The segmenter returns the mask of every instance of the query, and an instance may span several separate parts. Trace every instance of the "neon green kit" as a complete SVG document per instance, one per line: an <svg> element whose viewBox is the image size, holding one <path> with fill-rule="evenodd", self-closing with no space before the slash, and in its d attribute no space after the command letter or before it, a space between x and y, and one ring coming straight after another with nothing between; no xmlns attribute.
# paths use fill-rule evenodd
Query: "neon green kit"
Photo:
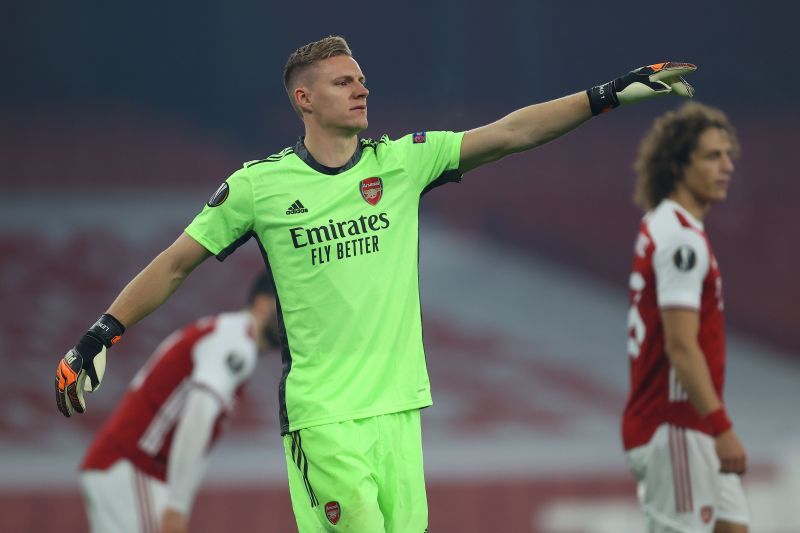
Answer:
<svg viewBox="0 0 800 533"><path fill-rule="evenodd" d="M418 280L418 211L420 196L435 186L460 179L458 170L462 133L444 132L418 132L398 139L362 140L349 163L337 169L322 166L311 157L301 142L263 160L249 162L227 179L185 231L221 260L251 237L256 238L275 280L282 337L283 373L280 384L280 418L282 434L314 426L425 407L432 404L423 348Z"/></svg>

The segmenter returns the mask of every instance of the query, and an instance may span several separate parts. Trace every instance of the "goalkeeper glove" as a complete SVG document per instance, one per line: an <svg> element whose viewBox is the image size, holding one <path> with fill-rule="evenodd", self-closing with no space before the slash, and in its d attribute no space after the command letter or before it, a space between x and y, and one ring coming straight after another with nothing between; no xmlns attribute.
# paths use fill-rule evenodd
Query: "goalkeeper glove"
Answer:
<svg viewBox="0 0 800 533"><path fill-rule="evenodd" d="M685 80L683 76L696 70L696 66L689 63L664 62L638 68L621 77L615 79L607 83L593 87L587 90L592 114L595 115L606 112L621 105L633 103L654 97L659 95L672 93L685 97L692 97L695 89Z"/></svg>
<svg viewBox="0 0 800 533"><path fill-rule="evenodd" d="M82 414L85 410L84 391L93 392L99 388L105 371L106 350L120 340L125 328L119 321L109 314L103 314L81 338L75 347L69 350L59 363L56 374L55 384L56 402L59 409L64 416L69 417L76 411Z"/></svg>

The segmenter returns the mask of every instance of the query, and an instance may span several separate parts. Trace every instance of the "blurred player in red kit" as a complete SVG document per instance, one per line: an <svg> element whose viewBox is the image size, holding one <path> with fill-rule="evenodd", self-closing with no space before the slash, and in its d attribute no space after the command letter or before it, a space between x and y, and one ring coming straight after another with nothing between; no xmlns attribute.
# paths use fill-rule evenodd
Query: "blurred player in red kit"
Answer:
<svg viewBox="0 0 800 533"><path fill-rule="evenodd" d="M277 345L277 317L273 282L270 275L265 274L255 280L250 292L246 309L203 318L175 332L163 341L133 380L120 405L105 424L90 447L81 466L81 481L92 533L121 532L183 533L187 532L192 503L207 463L207 453L221 434L226 420L256 366L257 355Z"/></svg>
<svg viewBox="0 0 800 533"><path fill-rule="evenodd" d="M628 350L631 372L631 389L623 418L623 440L628 462L638 482L638 494L650 532L688 532L745 533L750 519L740 477L746 471L746 454L728 416L723 400L725 353L722 285L719 267L702 224L712 205L725 200L739 147L734 129L723 112L698 103L690 103L657 119L643 141L635 165L639 177L634 201L646 211L636 242L630 285L631 305L628 318Z"/></svg>

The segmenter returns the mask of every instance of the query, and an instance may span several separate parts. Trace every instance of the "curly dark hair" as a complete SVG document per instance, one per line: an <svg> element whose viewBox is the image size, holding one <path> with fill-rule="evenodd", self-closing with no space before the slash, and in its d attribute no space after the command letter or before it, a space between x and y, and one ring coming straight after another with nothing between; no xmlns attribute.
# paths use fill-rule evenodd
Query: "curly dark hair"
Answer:
<svg viewBox="0 0 800 533"><path fill-rule="evenodd" d="M688 163L692 152L696 149L699 138L708 128L718 128L726 132L732 145L734 155L738 155L740 150L736 132L726 115L721 110L696 102L688 102L677 110L668 112L655 120L651 128L642 141L634 165L634 169L638 176L633 197L634 203L646 211L652 209L673 192L676 184L683 176L683 169Z"/></svg>

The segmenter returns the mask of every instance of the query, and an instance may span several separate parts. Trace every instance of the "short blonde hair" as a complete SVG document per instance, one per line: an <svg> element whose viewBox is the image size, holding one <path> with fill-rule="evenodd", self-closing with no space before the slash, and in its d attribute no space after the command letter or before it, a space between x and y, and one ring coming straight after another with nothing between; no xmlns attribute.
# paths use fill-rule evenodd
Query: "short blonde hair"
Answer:
<svg viewBox="0 0 800 533"><path fill-rule="evenodd" d="M343 55L352 57L352 53L345 39L340 36L329 36L322 39L307 44L297 49L289 56L283 72L283 79L285 88L292 104L296 111L301 114L300 110L297 107L292 92L298 75L316 62L336 56Z"/></svg>

